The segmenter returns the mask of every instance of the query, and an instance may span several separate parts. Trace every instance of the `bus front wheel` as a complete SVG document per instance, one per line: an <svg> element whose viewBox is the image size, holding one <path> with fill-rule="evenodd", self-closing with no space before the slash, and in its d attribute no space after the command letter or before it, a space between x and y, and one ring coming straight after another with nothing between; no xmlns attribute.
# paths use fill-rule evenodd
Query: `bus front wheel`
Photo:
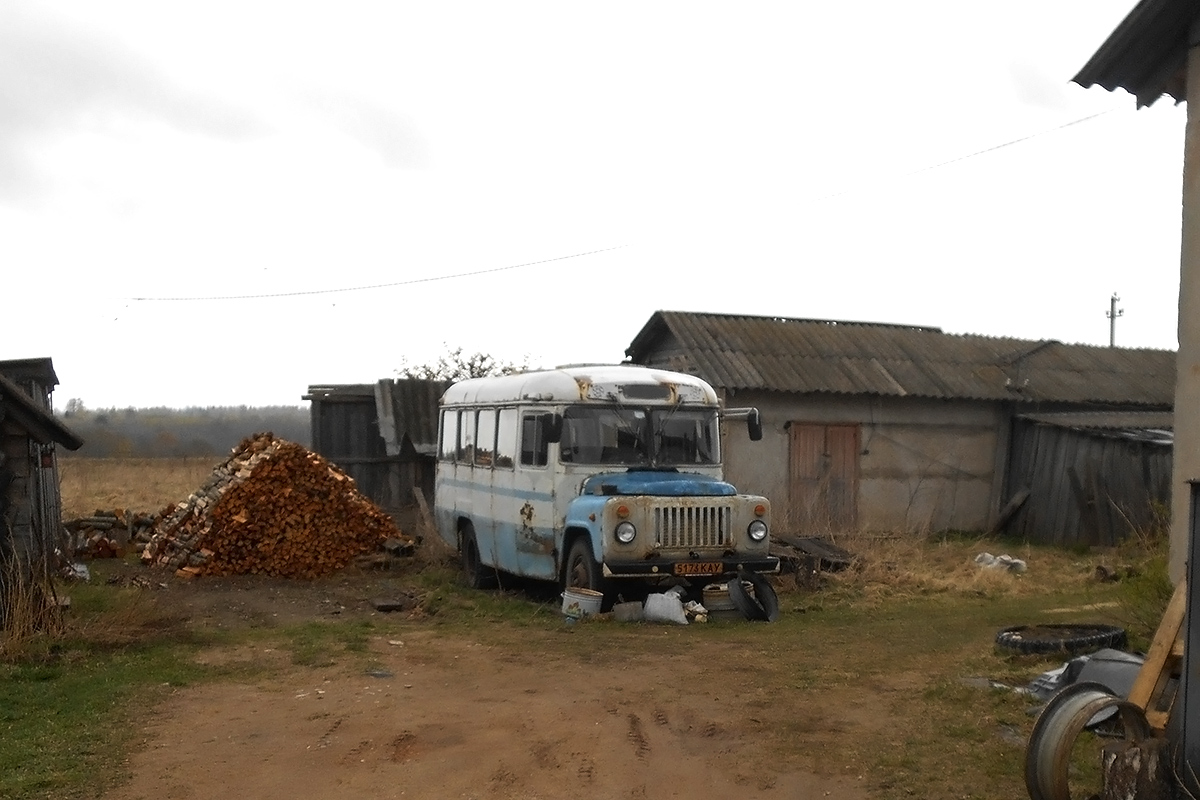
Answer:
<svg viewBox="0 0 1200 800"><path fill-rule="evenodd" d="M587 538L582 536L574 540L569 550L565 567L564 582L565 588L588 589L606 594L606 582L603 578L599 565L595 559L590 543Z"/></svg>

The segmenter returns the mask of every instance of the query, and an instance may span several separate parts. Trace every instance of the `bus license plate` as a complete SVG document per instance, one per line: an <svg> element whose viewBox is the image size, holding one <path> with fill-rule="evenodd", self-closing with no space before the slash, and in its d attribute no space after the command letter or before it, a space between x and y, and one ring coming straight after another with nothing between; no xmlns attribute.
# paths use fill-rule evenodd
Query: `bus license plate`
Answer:
<svg viewBox="0 0 1200 800"><path fill-rule="evenodd" d="M721 573L723 568L722 563L718 562L683 562L674 565L674 574L680 576L704 576L713 575Z"/></svg>

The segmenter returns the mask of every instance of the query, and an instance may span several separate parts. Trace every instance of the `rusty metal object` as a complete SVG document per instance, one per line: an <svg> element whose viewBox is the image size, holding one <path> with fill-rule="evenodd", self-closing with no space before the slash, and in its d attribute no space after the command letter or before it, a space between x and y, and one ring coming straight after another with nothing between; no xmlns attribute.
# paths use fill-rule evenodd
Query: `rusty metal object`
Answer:
<svg viewBox="0 0 1200 800"><path fill-rule="evenodd" d="M1143 741L1151 736L1150 727L1141 708L1114 695L1100 683L1080 682L1067 687L1054 696L1042 711L1034 725L1026 748L1025 771L1026 786L1031 800L1071 800L1068 780L1069 761L1076 740L1095 715L1112 708L1119 713L1126 741Z"/></svg>

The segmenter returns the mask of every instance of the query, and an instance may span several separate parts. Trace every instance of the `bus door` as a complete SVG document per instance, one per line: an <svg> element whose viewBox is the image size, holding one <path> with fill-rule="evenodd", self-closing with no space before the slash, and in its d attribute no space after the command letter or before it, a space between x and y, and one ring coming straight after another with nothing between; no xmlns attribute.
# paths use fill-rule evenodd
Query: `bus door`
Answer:
<svg viewBox="0 0 1200 800"><path fill-rule="evenodd" d="M554 470L549 462L549 443L546 436L546 421L551 416L549 412L527 409L511 409L513 441L516 447L516 463L512 474L512 489L509 495L513 498L512 515L506 522L511 521L520 575L547 580L558 580L555 554L557 524L555 518Z"/></svg>
<svg viewBox="0 0 1200 800"><path fill-rule="evenodd" d="M484 408L469 412L470 420L464 427L464 434L470 436L470 452L462 455L471 465L468 481L472 518L482 562L504 570L511 570L514 563L513 552L507 547L506 537L499 535L497 515L499 510L495 491L497 454L496 450L497 410L493 408Z"/></svg>

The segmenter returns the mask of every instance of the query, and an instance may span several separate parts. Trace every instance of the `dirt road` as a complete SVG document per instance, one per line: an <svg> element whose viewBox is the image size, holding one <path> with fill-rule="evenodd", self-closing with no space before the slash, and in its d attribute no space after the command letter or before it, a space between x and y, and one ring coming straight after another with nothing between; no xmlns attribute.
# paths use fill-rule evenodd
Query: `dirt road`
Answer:
<svg viewBox="0 0 1200 800"><path fill-rule="evenodd" d="M272 679L185 687L148 713L142 745L131 758L132 781L106 795L107 800L172 800L180 798L490 798L662 798L707 796L805 799L866 797L865 780L853 774L827 774L821 765L823 741L852 734L854 725L874 725L874 698L859 691L852 697L772 698L746 678L754 663L742 647L718 642L697 653L684 628L640 626L637 658L630 659L593 639L588 628L606 623L535 627L501 643L414 622L371 638L366 651L327 667L296 667L287 653L256 646L205 650L198 658L225 666L271 662L279 668ZM272 602L270 592L193 593L193 611L211 615L218 606L245 619L251 597ZM272 606L296 618L338 602L311 591L301 599L275 596Z"/></svg>

